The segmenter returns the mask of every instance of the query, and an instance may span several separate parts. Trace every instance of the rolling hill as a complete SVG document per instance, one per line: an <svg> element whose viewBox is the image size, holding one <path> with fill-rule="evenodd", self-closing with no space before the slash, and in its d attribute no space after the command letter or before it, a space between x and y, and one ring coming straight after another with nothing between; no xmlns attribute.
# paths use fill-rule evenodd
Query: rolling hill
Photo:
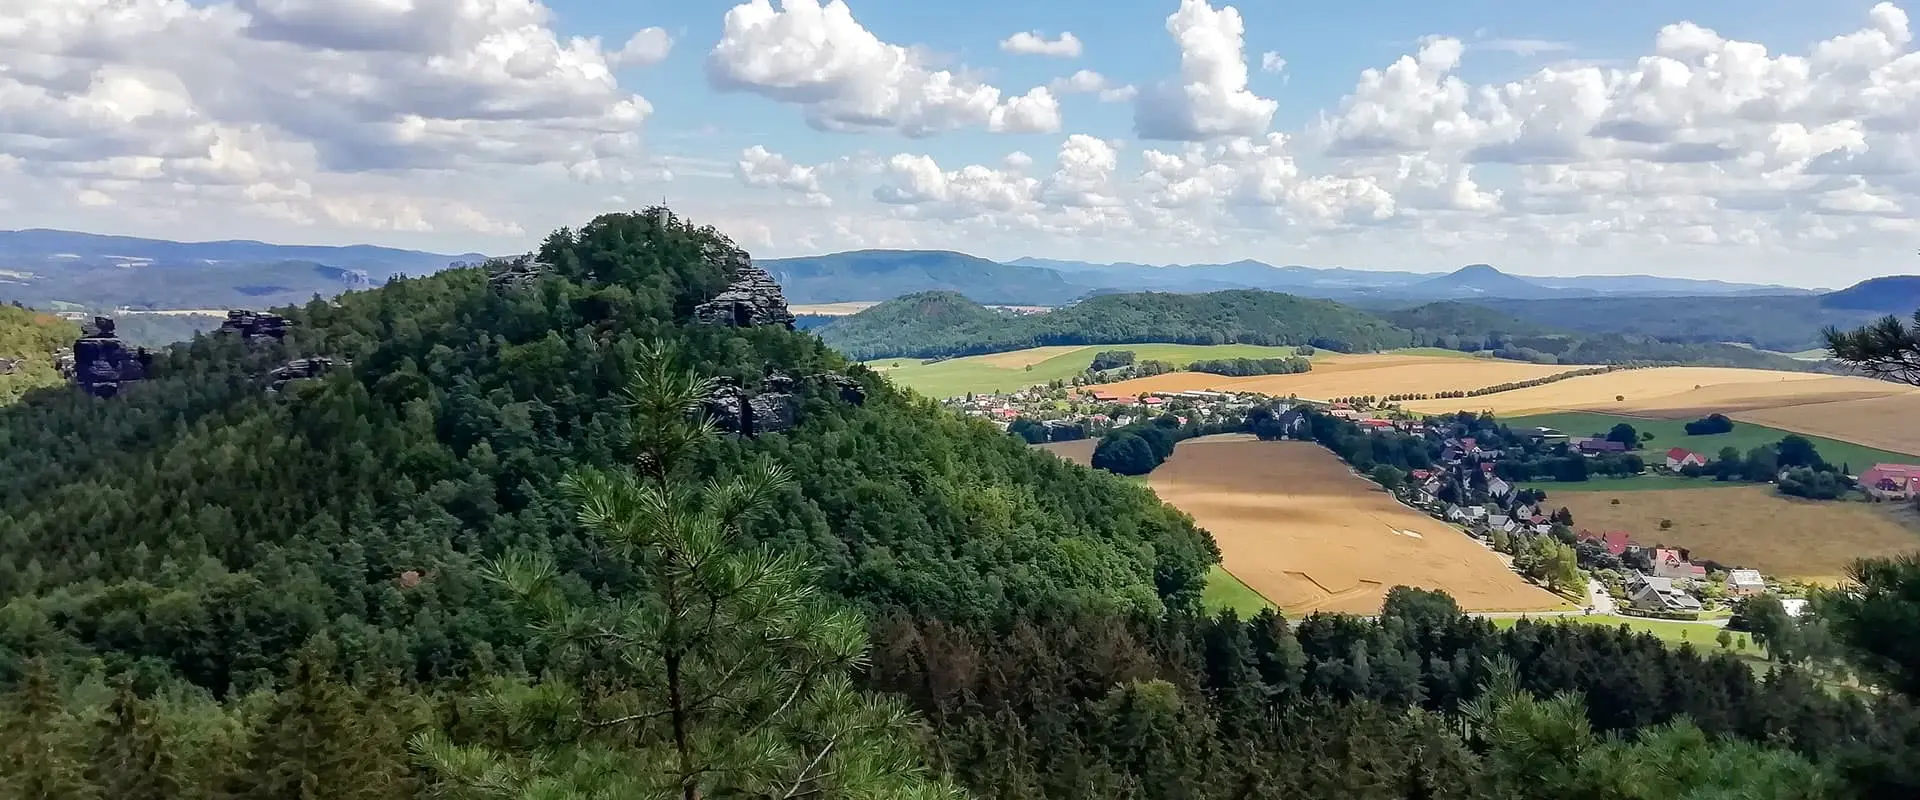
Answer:
<svg viewBox="0 0 1920 800"><path fill-rule="evenodd" d="M1833 292L1820 297L1820 307L1828 309L1873 312L1905 316L1920 308L1920 274L1874 278L1845 289Z"/></svg>
<svg viewBox="0 0 1920 800"><path fill-rule="evenodd" d="M962 299L949 295L918 295L884 303L816 329L824 342L853 358L959 356L1054 345L1148 343L1204 344L1311 345L1337 351L1365 352L1409 345L1411 335L1376 317L1333 302L1249 289L1200 294L1147 293L1101 295L1049 313L1021 315L969 312L958 307Z"/></svg>
<svg viewBox="0 0 1920 800"><path fill-rule="evenodd" d="M865 250L808 257L760 260L756 262L782 284L790 303L805 304L888 300L924 291L953 291L981 304L1048 305L1064 303L1085 293L1091 286L1072 282L1051 269L1003 264L952 251Z"/></svg>
<svg viewBox="0 0 1920 800"><path fill-rule="evenodd" d="M1488 264L1477 264L1464 267L1451 273L1419 282L1391 292L1407 296L1448 298L1481 297L1512 298L1518 299L1565 296L1569 290L1556 290L1504 273Z"/></svg>
<svg viewBox="0 0 1920 800"><path fill-rule="evenodd" d="M78 325L55 316L6 304L0 304L0 407L11 403L27 392L37 388L58 385L62 380L54 361L55 350L70 346L80 333Z"/></svg>

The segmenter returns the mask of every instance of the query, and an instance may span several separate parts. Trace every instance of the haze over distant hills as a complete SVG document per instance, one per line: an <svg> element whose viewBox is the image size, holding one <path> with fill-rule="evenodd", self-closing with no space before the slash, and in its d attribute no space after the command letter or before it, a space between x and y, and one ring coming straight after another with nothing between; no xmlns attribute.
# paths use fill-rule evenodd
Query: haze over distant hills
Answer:
<svg viewBox="0 0 1920 800"><path fill-rule="evenodd" d="M1486 303L1598 301L1632 298L1750 298L1755 307L1768 307L1773 298L1814 298L1817 293L1801 288L1643 275L1552 277L1522 276L1481 263L1442 273L1270 264L1254 260L1194 265L1107 264L1029 257L1001 263L953 251L863 250L804 257L758 260L784 287L791 303L810 304L887 300L923 291L953 291L981 304L1062 306L1092 296L1145 291L1196 293L1256 289L1343 302L1363 308L1390 309L1446 300ZM332 246L281 245L247 240L184 242L39 229L0 232L0 300L55 307L179 309L282 305L380 283L395 275L418 275L487 258L480 253L443 254L368 245ZM1910 310L1915 291L1897 276L1864 283L1829 308L1837 312ZM1507 310L1525 319L1528 310Z"/></svg>

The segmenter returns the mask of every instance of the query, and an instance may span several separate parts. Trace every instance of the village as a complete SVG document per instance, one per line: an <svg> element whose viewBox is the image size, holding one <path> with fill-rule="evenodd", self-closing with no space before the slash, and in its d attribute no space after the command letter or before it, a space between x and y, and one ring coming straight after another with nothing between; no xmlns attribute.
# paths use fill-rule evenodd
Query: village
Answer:
<svg viewBox="0 0 1920 800"><path fill-rule="evenodd" d="M1722 564L1658 542L1657 531L1589 530L1544 499L1547 493L1502 476L1501 461L1559 452L1598 464L1625 453L1625 444L1598 437L1575 437L1551 428L1506 429L1490 419L1461 415L1418 418L1363 397L1327 402L1217 391L1164 391L1128 397L1092 387L1052 385L1005 393L976 394L950 400L946 407L959 414L988 420L1035 443L1097 439L1115 429L1172 414L1181 425L1235 426L1257 407L1273 412L1289 438L1309 438L1305 415L1315 413L1350 422L1365 434L1419 437L1435 455L1430 466L1412 469L1388 488L1402 503L1449 524L1498 553L1515 571L1542 585L1553 584L1569 601L1592 610L1670 620L1724 622L1737 600L1765 593L1779 594L1788 612L1797 615L1805 605L1795 584L1772 580L1758 570ZM1678 474L1706 466L1706 457L1677 446L1644 468ZM1862 480L1861 490L1906 498L1920 481L1920 467L1912 474ZM1568 568L1585 578L1574 582Z"/></svg>

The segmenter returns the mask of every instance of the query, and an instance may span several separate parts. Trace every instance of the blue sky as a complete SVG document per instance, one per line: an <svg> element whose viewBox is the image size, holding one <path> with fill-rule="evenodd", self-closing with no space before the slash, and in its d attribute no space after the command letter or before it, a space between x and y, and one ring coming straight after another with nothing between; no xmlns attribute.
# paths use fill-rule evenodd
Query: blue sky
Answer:
<svg viewBox="0 0 1920 800"><path fill-rule="evenodd" d="M0 34L0 139L0 212L17 223L147 235L377 243L450 251L524 249L549 229L665 198L685 213L717 225L761 256L873 247L961 249L981 255L1176 262L1232 260L1430 270L1486 261L1525 274L1646 272L1820 285L1910 269L1920 201L1920 66L1906 10L1894 3L1771 0L1609 3L1192 1L935 3L801 0L592 2L569 0L115 0L65 0L24 7L25 25ZM1050 53L1014 52L1005 42L1025 31L1055 43Z"/></svg>

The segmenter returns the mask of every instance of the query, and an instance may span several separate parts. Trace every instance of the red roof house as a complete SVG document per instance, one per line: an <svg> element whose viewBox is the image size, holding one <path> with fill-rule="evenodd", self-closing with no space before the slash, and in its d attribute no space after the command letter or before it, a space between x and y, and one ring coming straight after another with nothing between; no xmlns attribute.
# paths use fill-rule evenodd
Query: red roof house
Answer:
<svg viewBox="0 0 1920 800"><path fill-rule="evenodd" d="M1157 397L1147 397L1141 400L1142 403L1149 406L1157 406L1165 403L1164 399Z"/></svg>
<svg viewBox="0 0 1920 800"><path fill-rule="evenodd" d="M1583 530L1579 538L1583 541L1593 541L1601 543L1609 553L1618 556L1623 555L1630 544L1630 534L1625 531L1609 531L1599 534L1595 534L1590 531Z"/></svg>
<svg viewBox="0 0 1920 800"><path fill-rule="evenodd" d="M1707 462L1706 458L1700 454L1684 448L1676 447L1670 449L1666 455L1666 465L1669 470L1677 471L1687 466L1705 466Z"/></svg>
<svg viewBox="0 0 1920 800"><path fill-rule="evenodd" d="M1859 486L1869 494L1879 499L1904 499L1920 493L1920 465L1896 464L1877 464L1859 475Z"/></svg>

